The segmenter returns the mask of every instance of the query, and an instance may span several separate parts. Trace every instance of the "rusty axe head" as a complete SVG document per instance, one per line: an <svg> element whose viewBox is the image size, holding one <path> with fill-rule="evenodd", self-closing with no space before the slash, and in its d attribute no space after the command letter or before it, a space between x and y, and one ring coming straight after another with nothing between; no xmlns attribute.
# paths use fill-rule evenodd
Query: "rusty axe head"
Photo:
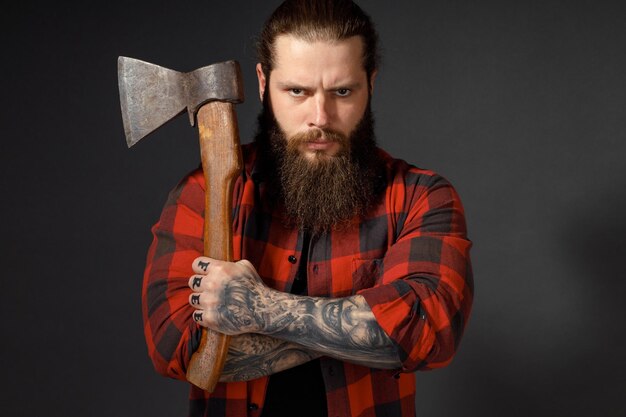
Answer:
<svg viewBox="0 0 626 417"><path fill-rule="evenodd" d="M118 61L118 80L122 115L127 143L130 148L141 139L181 113L186 109L189 115L190 123L194 127L196 111L204 104L211 101L223 101L238 103L243 101L242 79L239 64L235 61L218 63L185 73L178 72L136 59L119 56Z"/></svg>

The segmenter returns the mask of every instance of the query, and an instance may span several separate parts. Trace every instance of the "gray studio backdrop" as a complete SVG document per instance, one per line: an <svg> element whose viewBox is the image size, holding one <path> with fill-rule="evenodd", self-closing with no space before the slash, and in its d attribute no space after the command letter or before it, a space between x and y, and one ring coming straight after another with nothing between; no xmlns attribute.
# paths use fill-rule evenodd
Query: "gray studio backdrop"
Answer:
<svg viewBox="0 0 626 417"><path fill-rule="evenodd" d="M376 19L382 39L384 61L377 83L373 102L380 144L394 155L439 172L454 183L465 204L473 249L476 295L473 313L457 357L447 369L416 374L418 388L417 408L419 417L472 416L626 416L623 398L626 388L624 299L626 295L623 261L626 256L626 36L623 1L364 1L359 2ZM182 116L130 150L126 149L117 94L116 60L119 55L131 56L185 72L221 60L236 59L243 65L247 102L238 108L243 143L250 140L259 108L254 73L254 36L277 1L180 1L14 3L2 12L3 55L0 166L2 261L0 299L3 382L1 416L186 416L186 385L154 374L144 345L140 306L142 272L150 234L168 192L184 174L199 164L195 131Z"/></svg>

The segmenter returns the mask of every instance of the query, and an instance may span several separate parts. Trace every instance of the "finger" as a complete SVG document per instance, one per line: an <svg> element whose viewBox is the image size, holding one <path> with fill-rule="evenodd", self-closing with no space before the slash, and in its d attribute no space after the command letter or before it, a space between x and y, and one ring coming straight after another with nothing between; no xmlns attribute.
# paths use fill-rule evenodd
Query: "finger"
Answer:
<svg viewBox="0 0 626 417"><path fill-rule="evenodd" d="M192 318L194 322L204 327L210 328L217 331L215 327L215 323L212 321L215 317L215 311L211 309L202 310L198 309L192 313Z"/></svg>
<svg viewBox="0 0 626 417"><path fill-rule="evenodd" d="M204 257L199 257L194 260L192 264L193 271L198 274L206 274L209 267L215 260L207 257L202 256Z"/></svg>
<svg viewBox="0 0 626 417"><path fill-rule="evenodd" d="M193 307L197 309L201 309L200 293L192 293L189 297L189 304Z"/></svg>
<svg viewBox="0 0 626 417"><path fill-rule="evenodd" d="M202 310L197 310L193 312L192 317L195 322L201 325L203 325L204 311Z"/></svg>
<svg viewBox="0 0 626 417"><path fill-rule="evenodd" d="M188 280L188 285L192 290L197 292L202 291L202 281L204 280L205 276L201 275L194 275Z"/></svg>

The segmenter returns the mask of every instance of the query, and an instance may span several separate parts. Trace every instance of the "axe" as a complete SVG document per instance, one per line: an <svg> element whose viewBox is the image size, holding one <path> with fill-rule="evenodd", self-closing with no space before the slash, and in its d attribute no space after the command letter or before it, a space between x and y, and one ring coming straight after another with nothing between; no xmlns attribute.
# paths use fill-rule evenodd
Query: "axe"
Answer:
<svg viewBox="0 0 626 417"><path fill-rule="evenodd" d="M126 57L118 57L118 77L121 107L126 139L129 147L170 120L187 110L191 126L198 126L202 166L206 183L205 202L205 216L203 236L205 256L233 262L231 210L233 185L242 168L242 159L234 103L243 102L242 79L239 64L235 61L221 62L186 73L175 71L142 61ZM192 356L186 375L188 381L205 390L212 392L219 379L227 355L229 337L208 329L203 329L199 348Z"/></svg>

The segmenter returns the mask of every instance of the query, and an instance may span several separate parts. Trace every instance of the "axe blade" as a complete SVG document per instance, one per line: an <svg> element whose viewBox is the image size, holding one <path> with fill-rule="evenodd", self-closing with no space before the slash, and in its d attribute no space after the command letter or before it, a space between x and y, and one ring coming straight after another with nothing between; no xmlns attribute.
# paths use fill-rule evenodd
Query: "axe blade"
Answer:
<svg viewBox="0 0 626 417"><path fill-rule="evenodd" d="M118 78L121 108L124 127L128 147L132 146L140 140L185 110L187 103L184 78L184 74L140 60L120 56L118 60Z"/></svg>
<svg viewBox="0 0 626 417"><path fill-rule="evenodd" d="M203 67L188 73L182 73L140 60L119 56L118 61L118 81L123 121L128 148L155 130L187 109L191 125L195 126L195 117L199 108L206 103L215 100L237 103L243 102L242 78L239 64L235 61L227 61Z"/></svg>

